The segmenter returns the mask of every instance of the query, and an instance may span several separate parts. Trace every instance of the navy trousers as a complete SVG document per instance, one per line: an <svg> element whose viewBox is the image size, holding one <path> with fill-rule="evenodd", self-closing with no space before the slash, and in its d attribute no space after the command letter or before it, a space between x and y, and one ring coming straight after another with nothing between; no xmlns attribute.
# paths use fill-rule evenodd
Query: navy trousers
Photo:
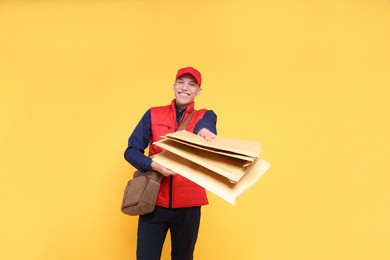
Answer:
<svg viewBox="0 0 390 260"><path fill-rule="evenodd" d="M157 206L153 213L143 215L139 217L137 238L137 260L160 260L164 242L166 237L167 231L170 230L172 251L171 252L171 260L192 260L199 229L201 213L201 207L196 207L173 209L165 208Z"/></svg>

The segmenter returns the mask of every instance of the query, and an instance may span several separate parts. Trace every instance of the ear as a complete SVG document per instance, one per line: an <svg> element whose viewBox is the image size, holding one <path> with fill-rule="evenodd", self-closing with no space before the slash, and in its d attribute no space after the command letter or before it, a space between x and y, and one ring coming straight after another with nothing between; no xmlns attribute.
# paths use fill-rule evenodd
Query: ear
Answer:
<svg viewBox="0 0 390 260"><path fill-rule="evenodd" d="M202 92L202 88L200 86L197 92L197 96L199 96Z"/></svg>

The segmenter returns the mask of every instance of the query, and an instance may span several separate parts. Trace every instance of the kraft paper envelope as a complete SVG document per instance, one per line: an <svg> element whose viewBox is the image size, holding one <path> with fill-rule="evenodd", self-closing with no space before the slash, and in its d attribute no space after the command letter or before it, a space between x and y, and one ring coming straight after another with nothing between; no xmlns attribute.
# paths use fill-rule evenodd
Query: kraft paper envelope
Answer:
<svg viewBox="0 0 390 260"><path fill-rule="evenodd" d="M188 160L200 165L225 177L234 182L238 182L242 178L249 167L246 160L243 160L232 157L226 156L216 153L214 153L210 150L197 149L191 146L188 146L180 142L175 141L170 139L164 139L154 143L164 149L180 156Z"/></svg>
<svg viewBox="0 0 390 260"><path fill-rule="evenodd" d="M255 157L239 154L233 152L223 151L216 149L209 148L199 145L181 140L179 139L173 138L170 136L165 136L165 139L155 142L155 144L159 145L159 142L169 139L169 140L174 141L178 143L184 144L184 145L198 149L215 153L227 156L232 157L243 160L247 161L247 163L248 165L254 161L257 157Z"/></svg>
<svg viewBox="0 0 390 260"><path fill-rule="evenodd" d="M153 160L162 165L178 173L201 186L230 203L233 205L236 203L236 199L245 191L257 182L269 168L270 164L262 159L258 159L253 163L239 182L233 183L224 177L208 169L168 151L163 151L155 156Z"/></svg>
<svg viewBox="0 0 390 260"><path fill-rule="evenodd" d="M261 143L256 141L233 139L218 137L209 141L208 141L203 138L185 130L172 133L166 135L166 138L171 138L180 140L200 146L213 149L213 150L217 150L229 152L235 154L239 154L254 157L259 157L261 150Z"/></svg>

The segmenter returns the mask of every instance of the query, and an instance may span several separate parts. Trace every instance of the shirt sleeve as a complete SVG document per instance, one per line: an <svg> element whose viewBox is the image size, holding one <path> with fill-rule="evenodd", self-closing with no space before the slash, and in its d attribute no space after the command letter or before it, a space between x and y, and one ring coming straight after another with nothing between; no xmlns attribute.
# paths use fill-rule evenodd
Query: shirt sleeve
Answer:
<svg viewBox="0 0 390 260"><path fill-rule="evenodd" d="M208 110L204 115L203 118L198 121L194 129L194 133L196 134L203 128L205 128L212 132L212 133L217 134L216 124L217 120L217 115L212 110Z"/></svg>
<svg viewBox="0 0 390 260"><path fill-rule="evenodd" d="M150 141L151 135L151 114L150 109L143 116L131 135L128 140L128 146L124 154L125 160L129 162L133 167L142 172L152 170L151 165L152 159L149 157L144 155L145 150L148 146Z"/></svg>

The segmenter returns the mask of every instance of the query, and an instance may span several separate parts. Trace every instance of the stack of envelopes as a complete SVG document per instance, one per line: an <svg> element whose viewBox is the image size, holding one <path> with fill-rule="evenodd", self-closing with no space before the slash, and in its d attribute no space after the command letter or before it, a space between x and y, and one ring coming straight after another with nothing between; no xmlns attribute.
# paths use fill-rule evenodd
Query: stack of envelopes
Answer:
<svg viewBox="0 0 390 260"><path fill-rule="evenodd" d="M237 197L254 184L269 168L270 164L260 158L261 150L261 143L256 141L233 139L218 137L210 141L184 130L165 135L163 139L154 143L165 150L154 157L153 160L167 168L172 170L203 187L218 196L224 199L234 205Z"/></svg>

